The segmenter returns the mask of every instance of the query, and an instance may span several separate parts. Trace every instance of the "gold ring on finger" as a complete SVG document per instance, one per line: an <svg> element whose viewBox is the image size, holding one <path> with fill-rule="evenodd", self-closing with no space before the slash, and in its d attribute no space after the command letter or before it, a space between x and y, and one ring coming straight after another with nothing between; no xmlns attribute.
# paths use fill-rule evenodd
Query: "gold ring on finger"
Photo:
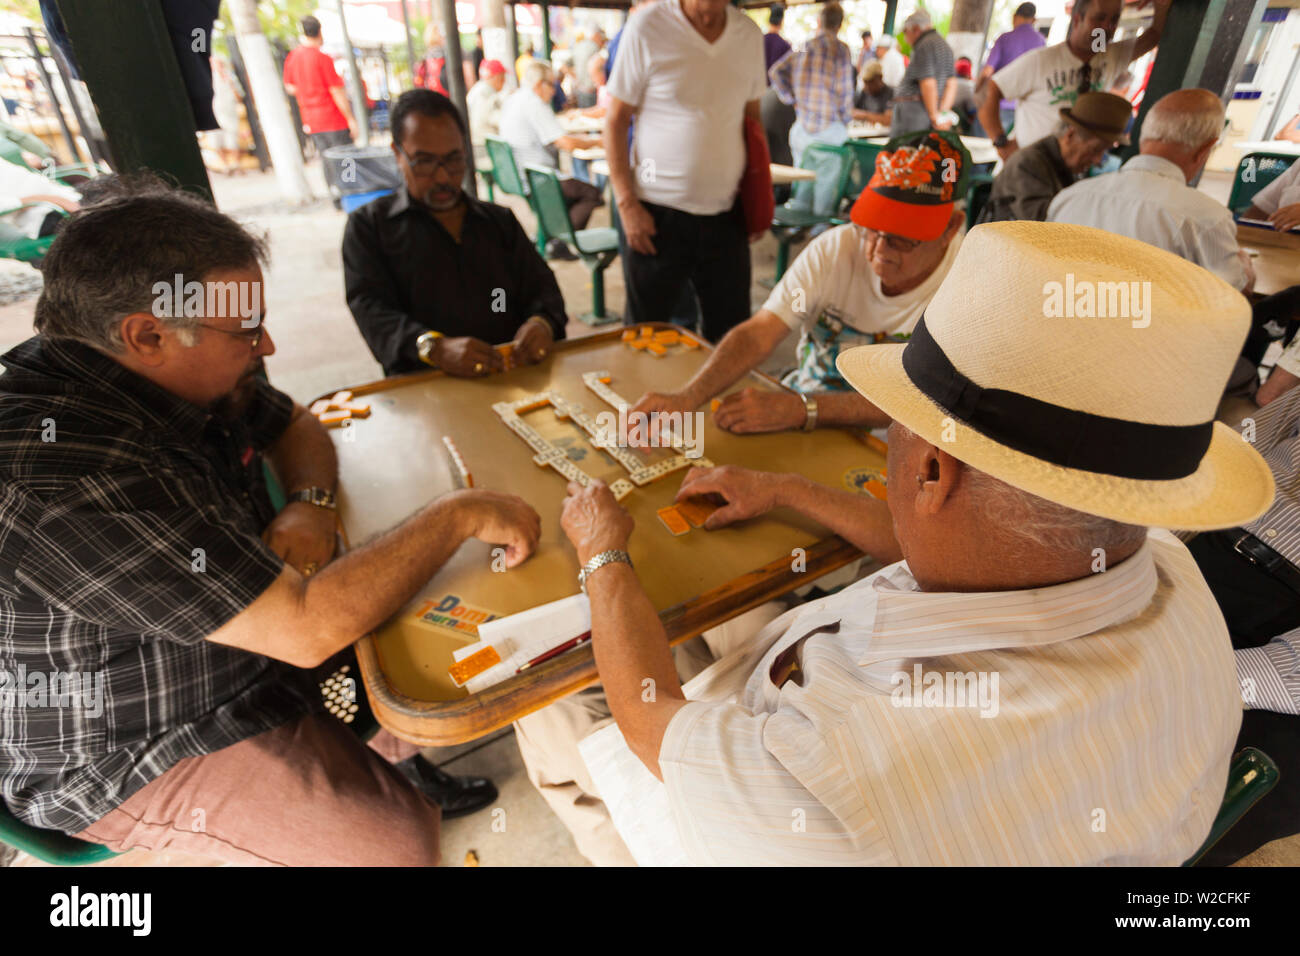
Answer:
<svg viewBox="0 0 1300 956"><path fill-rule="evenodd" d="M474 373L481 373L485 366L481 363L476 363L474 366Z"/></svg>
<svg viewBox="0 0 1300 956"><path fill-rule="evenodd" d="M312 576L318 569L318 564L315 562L308 562L303 567L302 572L303 576L308 577Z"/></svg>

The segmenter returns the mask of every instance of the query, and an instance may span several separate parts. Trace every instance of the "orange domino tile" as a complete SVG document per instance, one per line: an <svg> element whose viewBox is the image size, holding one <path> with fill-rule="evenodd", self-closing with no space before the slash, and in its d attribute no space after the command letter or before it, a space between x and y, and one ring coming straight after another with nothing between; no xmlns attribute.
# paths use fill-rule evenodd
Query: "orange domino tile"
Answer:
<svg viewBox="0 0 1300 956"><path fill-rule="evenodd" d="M876 436L871 434L867 434L865 440L868 447L882 454L887 454L887 444L882 440Z"/></svg>
<svg viewBox="0 0 1300 956"><path fill-rule="evenodd" d="M687 518L694 527L703 527L708 518L719 506L715 505L700 496L693 496L685 499L676 505L678 513Z"/></svg>
<svg viewBox="0 0 1300 956"><path fill-rule="evenodd" d="M635 329L629 328L622 333L621 340L625 342L629 342L636 338L638 333Z"/></svg>
<svg viewBox="0 0 1300 956"><path fill-rule="evenodd" d="M630 341L628 343L633 349L644 350L650 342L650 340L642 338L638 338Z"/></svg>
<svg viewBox="0 0 1300 956"><path fill-rule="evenodd" d="M887 500L887 492L885 486L879 482L873 480L865 482L864 487L866 491L879 500Z"/></svg>
<svg viewBox="0 0 1300 956"><path fill-rule="evenodd" d="M651 338L654 334L655 330L650 325L640 327L640 337L645 338Z"/></svg>
<svg viewBox="0 0 1300 956"><path fill-rule="evenodd" d="M447 671L457 686L462 686L469 680L501 662L500 654L495 647L489 646L453 664Z"/></svg>
<svg viewBox="0 0 1300 956"><path fill-rule="evenodd" d="M721 400L716 398L710 401L710 407L711 411L716 412L721 404Z"/></svg>
<svg viewBox="0 0 1300 956"><path fill-rule="evenodd" d="M659 357L664 356L667 352L667 348L661 342L651 340L646 347L646 350Z"/></svg>
<svg viewBox="0 0 1300 956"><path fill-rule="evenodd" d="M657 515L666 528L676 537L691 531L690 521L681 515L675 506L669 506L657 510Z"/></svg>

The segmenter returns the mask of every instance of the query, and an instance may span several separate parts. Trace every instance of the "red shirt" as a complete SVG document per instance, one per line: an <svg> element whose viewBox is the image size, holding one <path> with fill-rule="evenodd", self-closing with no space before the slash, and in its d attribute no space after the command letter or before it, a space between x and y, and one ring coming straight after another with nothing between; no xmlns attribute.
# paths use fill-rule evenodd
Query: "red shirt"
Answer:
<svg viewBox="0 0 1300 956"><path fill-rule="evenodd" d="M286 58L284 69L284 82L294 87L305 130L310 134L348 129L347 120L334 101L329 89L344 86L332 60L317 47L301 46L291 51Z"/></svg>

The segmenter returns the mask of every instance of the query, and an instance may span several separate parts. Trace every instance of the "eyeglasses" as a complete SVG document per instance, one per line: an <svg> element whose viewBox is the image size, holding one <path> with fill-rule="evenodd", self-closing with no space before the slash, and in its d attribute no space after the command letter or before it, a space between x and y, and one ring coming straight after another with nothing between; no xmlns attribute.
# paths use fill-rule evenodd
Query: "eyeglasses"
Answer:
<svg viewBox="0 0 1300 956"><path fill-rule="evenodd" d="M922 244L922 241L877 231L873 231L875 235L886 244L887 247L901 253L907 253L912 251Z"/></svg>
<svg viewBox="0 0 1300 956"><path fill-rule="evenodd" d="M251 350L256 351L260 344L264 333L262 324L259 322L258 326L252 329L235 331L204 323L199 323L199 326L231 336L247 340L250 344Z"/></svg>
<svg viewBox="0 0 1300 956"><path fill-rule="evenodd" d="M457 180L463 172L466 164L466 158L463 151L457 151L442 157L438 157L430 154L421 154L416 158L412 158L399 144L398 149L413 171L419 175L432 175L440 168L445 169L450 177Z"/></svg>

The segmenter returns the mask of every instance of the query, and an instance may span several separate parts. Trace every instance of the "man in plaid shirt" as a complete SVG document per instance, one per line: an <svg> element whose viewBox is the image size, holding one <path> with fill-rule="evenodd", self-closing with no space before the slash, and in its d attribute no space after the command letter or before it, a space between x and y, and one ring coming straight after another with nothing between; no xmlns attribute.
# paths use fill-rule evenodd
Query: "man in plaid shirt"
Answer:
<svg viewBox="0 0 1300 956"><path fill-rule="evenodd" d="M333 560L336 524L333 508L336 462L330 437L312 416L257 375L274 346L264 326L260 240L199 199L152 186L112 195L70 218L46 258L35 336L3 355L0 382L0 795L11 814L37 827L59 830L118 849L168 847L238 863L361 865L436 863L441 799L449 812L490 803L496 792L486 780L464 784L408 762L416 749L382 734L392 759L408 758L399 773L324 709L310 669L328 660L401 608L468 536L508 545L508 563L525 560L537 541L538 517L521 499L482 491L461 492L435 501L380 538ZM262 480L261 453L272 462L292 501L275 515Z"/></svg>
<svg viewBox="0 0 1300 956"><path fill-rule="evenodd" d="M790 145L794 163L800 165L804 150L813 142L841 145L847 140L854 98L855 76L850 49L836 37L843 21L843 12L838 3L827 3L820 13L821 31L798 50L790 52L772 67L769 74L772 86L782 101L795 107L797 119L790 132Z"/></svg>

